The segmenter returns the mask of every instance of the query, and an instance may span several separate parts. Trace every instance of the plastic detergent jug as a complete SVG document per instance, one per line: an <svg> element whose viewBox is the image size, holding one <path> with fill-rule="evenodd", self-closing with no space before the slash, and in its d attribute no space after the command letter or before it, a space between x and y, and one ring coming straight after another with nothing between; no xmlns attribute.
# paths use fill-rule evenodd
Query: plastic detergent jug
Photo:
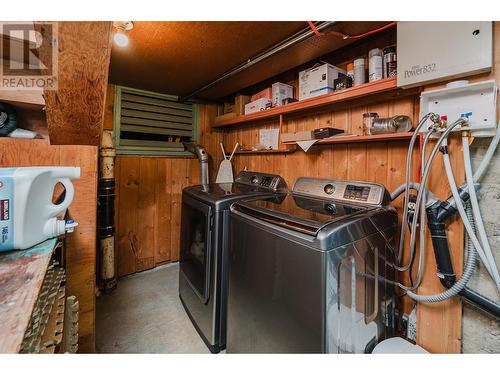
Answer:
<svg viewBox="0 0 500 375"><path fill-rule="evenodd" d="M25 249L33 246L47 239L72 231L77 224L72 221L58 220L56 216L68 208L74 198L74 189L71 179L80 179L80 167L24 167L22 168L0 168L0 252L15 249ZM54 189L57 183L61 183L65 189L64 201L57 205L52 203Z"/></svg>

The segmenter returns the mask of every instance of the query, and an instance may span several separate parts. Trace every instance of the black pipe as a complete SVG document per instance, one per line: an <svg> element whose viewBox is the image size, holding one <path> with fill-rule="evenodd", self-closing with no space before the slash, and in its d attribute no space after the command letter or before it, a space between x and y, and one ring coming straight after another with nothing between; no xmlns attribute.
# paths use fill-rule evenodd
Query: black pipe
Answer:
<svg viewBox="0 0 500 375"><path fill-rule="evenodd" d="M441 218L447 218L451 216L450 212L456 212L456 205L448 199L447 201L435 203L426 210L427 214L429 228L431 233L433 246L438 272L438 276L442 285L449 290L456 282L456 277L453 267L447 238L445 222ZM474 291L466 287L458 294L467 302L497 319L500 319L500 304L493 301ZM465 203L469 196L467 191L462 190L460 195L462 200L466 196Z"/></svg>
<svg viewBox="0 0 500 375"><path fill-rule="evenodd" d="M439 202L439 209L436 215L436 219L441 222L443 222L453 215L457 212L457 205L453 196L454 195L450 195L446 200ZM457 189L464 206L470 197L468 191L467 187L465 186L461 186Z"/></svg>
<svg viewBox="0 0 500 375"><path fill-rule="evenodd" d="M106 238L114 235L115 231L114 221L115 209L114 211L115 188L115 182L114 178L99 178L98 197L99 219L99 226L98 224L99 234L100 238Z"/></svg>
<svg viewBox="0 0 500 375"><path fill-rule="evenodd" d="M466 287L458 294L462 297L470 304L497 319L500 319L500 304L497 303L469 288Z"/></svg>
<svg viewBox="0 0 500 375"><path fill-rule="evenodd" d="M430 231L437 267L437 274L444 286L449 289L456 283L456 275L453 268L447 237L445 224L437 219L437 216L439 212L439 206L433 206L427 208L428 227Z"/></svg>

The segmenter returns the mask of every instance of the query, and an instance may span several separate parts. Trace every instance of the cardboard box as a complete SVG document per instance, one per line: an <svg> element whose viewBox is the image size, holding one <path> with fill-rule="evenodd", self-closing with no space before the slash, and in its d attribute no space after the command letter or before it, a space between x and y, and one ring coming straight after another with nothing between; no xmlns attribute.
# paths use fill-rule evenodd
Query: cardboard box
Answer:
<svg viewBox="0 0 500 375"><path fill-rule="evenodd" d="M338 78L339 73L346 75L346 71L330 64L325 64L313 67L300 72L299 75L299 100L302 100L333 92L334 90L334 80Z"/></svg>
<svg viewBox="0 0 500 375"><path fill-rule="evenodd" d="M313 134L313 132L309 130L310 131L301 131L281 134L281 141L284 142L290 142L297 141L310 140L314 139Z"/></svg>
<svg viewBox="0 0 500 375"><path fill-rule="evenodd" d="M283 105L283 100L291 98L293 99L293 87L289 85L283 83L277 82L272 85L272 103L273 107L279 106Z"/></svg>
<svg viewBox="0 0 500 375"><path fill-rule="evenodd" d="M235 112L235 104L230 102L226 102L228 103L223 103L223 114L227 114L233 112Z"/></svg>
<svg viewBox="0 0 500 375"><path fill-rule="evenodd" d="M260 98L245 105L245 114L249 114L258 112L264 110L269 107L271 106L271 100L266 98Z"/></svg>
<svg viewBox="0 0 500 375"><path fill-rule="evenodd" d="M235 98L234 111L237 116L239 116L245 114L245 105L249 103L250 101L250 97L245 95L237 95Z"/></svg>
<svg viewBox="0 0 500 375"><path fill-rule="evenodd" d="M230 112L232 113L223 114L215 117L215 121L218 122L224 121L232 119L236 117L236 114L234 112Z"/></svg>
<svg viewBox="0 0 500 375"><path fill-rule="evenodd" d="M272 88L270 87L268 87L251 96L250 101L253 102L257 100L258 99L265 98L271 100L272 96Z"/></svg>

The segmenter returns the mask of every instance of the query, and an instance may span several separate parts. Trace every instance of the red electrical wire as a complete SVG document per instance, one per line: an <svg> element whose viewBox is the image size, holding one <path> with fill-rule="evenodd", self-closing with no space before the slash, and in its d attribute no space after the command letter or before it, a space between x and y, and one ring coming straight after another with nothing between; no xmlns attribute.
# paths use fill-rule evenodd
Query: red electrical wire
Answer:
<svg viewBox="0 0 500 375"><path fill-rule="evenodd" d="M365 37L381 31L393 26L397 24L397 21L392 22L387 24L383 26L366 32L361 34L355 35L351 35L340 32L334 31L323 33L317 30L315 26L312 21L307 21L308 24L312 30L317 36L328 35L334 35L342 37L344 39L356 39Z"/></svg>

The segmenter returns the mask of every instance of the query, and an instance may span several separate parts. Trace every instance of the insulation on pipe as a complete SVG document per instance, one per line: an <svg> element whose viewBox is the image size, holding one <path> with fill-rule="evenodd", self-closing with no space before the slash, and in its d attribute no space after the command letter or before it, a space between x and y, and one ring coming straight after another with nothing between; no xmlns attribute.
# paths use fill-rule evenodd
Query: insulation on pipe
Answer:
<svg viewBox="0 0 500 375"><path fill-rule="evenodd" d="M100 270L99 274L101 287L104 293L112 291L116 286L117 282L115 268L115 253L114 249L115 245L114 237L115 231L114 218L115 214L114 205L115 193L114 162L116 153L113 144L113 135L112 131L104 131L102 137L100 153L100 175L98 187L98 218L99 250L100 260L99 264Z"/></svg>

